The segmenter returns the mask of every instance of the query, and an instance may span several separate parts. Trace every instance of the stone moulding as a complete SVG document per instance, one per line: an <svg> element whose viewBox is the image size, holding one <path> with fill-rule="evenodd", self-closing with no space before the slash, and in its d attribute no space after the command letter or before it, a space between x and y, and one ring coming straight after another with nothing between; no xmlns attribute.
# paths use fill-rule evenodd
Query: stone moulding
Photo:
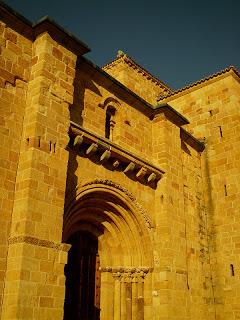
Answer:
<svg viewBox="0 0 240 320"><path fill-rule="evenodd" d="M11 245L20 243L24 243L38 246L43 247L49 248L62 251L68 252L71 246L67 244L63 243L56 243L48 240L38 239L34 237L28 236L15 236L17 237L13 237L9 238L9 244Z"/></svg>
<svg viewBox="0 0 240 320"><path fill-rule="evenodd" d="M112 164L112 169L116 169L120 170L127 175L130 174L139 182L150 186L156 188L158 181L163 177L164 171L150 163L131 153L107 139L101 137L90 131L85 129L73 122L71 122L70 133L70 138L72 142L68 145L78 153L79 153L80 149L84 152L84 148L86 149L85 153L87 156L94 155L92 154L98 155L100 161L106 151L109 151L108 156L103 158L105 159L104 163ZM140 170L146 174L143 175L139 174ZM130 164L131 164L132 170L128 170ZM115 166L117 160L118 162L118 166ZM89 152L90 149L95 152ZM119 169L120 165L122 169Z"/></svg>
<svg viewBox="0 0 240 320"><path fill-rule="evenodd" d="M90 185L105 185L110 186L121 191L122 192L131 200L137 209L141 214L142 215L147 226L150 229L154 228L154 224L150 219L147 213L137 201L133 194L128 191L127 189L116 183L110 180L98 179L96 179L85 183L81 186L82 188L86 187Z"/></svg>
<svg viewBox="0 0 240 320"><path fill-rule="evenodd" d="M133 282L137 280L139 281L143 281L145 277L151 270L149 267L125 267L121 266L113 267L107 267L109 266L100 268L100 272L103 273L111 273L113 277L113 278L117 279L121 281Z"/></svg>
<svg viewBox="0 0 240 320"><path fill-rule="evenodd" d="M142 272L146 274L149 272L150 268L148 267L144 267L142 266L138 267L134 267L128 266L130 267L121 266L111 267L107 266L100 268L101 273L102 272L111 272L128 273L138 273Z"/></svg>

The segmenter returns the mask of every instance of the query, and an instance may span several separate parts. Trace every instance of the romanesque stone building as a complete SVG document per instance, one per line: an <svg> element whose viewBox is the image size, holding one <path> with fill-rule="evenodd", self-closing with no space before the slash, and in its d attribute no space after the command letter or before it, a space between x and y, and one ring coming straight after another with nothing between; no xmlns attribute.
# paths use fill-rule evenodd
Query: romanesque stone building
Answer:
<svg viewBox="0 0 240 320"><path fill-rule="evenodd" d="M77 320L240 320L240 77L235 68L231 67L175 92L140 66L123 52L119 52L117 58L102 69L85 58L88 47L47 17L34 25L2 3L0 9L0 140L0 319Z"/></svg>

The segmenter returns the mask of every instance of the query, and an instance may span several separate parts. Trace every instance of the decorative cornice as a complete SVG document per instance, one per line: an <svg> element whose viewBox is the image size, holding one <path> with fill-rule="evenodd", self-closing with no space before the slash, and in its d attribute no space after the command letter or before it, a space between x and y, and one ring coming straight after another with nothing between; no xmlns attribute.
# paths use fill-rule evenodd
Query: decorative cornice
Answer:
<svg viewBox="0 0 240 320"><path fill-rule="evenodd" d="M142 207L137 201L134 195L127 190L127 189L116 183L110 180L102 179L95 179L91 181L83 184L82 187L86 187L86 186L98 184L105 185L112 187L119 190L125 194L134 204L143 217L146 224L149 229L154 228L154 226L145 210Z"/></svg>
<svg viewBox="0 0 240 320"><path fill-rule="evenodd" d="M195 90L204 85L206 85L211 81L217 81L220 76L223 76L227 74L228 73L230 73L234 75L240 80L240 74L237 69L233 66L231 66L227 68L209 76L205 78L201 79L182 88L172 92L165 96L163 96L159 97L158 101L162 101L173 97L174 99L176 95L183 93L185 93L185 91L192 90L190 89Z"/></svg>
<svg viewBox="0 0 240 320"><path fill-rule="evenodd" d="M75 149L75 151L79 153L84 152L88 156L96 155L98 159L99 163L105 164L107 162L111 165L113 170L118 170L123 171L123 174L130 175L140 183L148 185L153 188L156 188L158 182L161 178L164 173L164 171L147 161L132 153L107 139L100 136L86 129L71 121L70 133L70 142L69 147Z"/></svg>
<svg viewBox="0 0 240 320"><path fill-rule="evenodd" d="M137 63L130 57L120 50L119 50L117 55L117 59L116 59L102 67L103 70L106 71L113 68L115 66L122 62L123 62L127 63L130 67L136 70L140 73L150 81L151 81L162 88L166 94L172 92L172 89L164 83L157 78L152 75L152 74Z"/></svg>
<svg viewBox="0 0 240 320"><path fill-rule="evenodd" d="M10 245L20 243L25 243L38 246L43 247L49 248L62 251L68 252L71 246L67 244L63 243L56 243L51 241L40 239L34 237L28 236L15 236L17 237L13 237L9 238L9 243Z"/></svg>

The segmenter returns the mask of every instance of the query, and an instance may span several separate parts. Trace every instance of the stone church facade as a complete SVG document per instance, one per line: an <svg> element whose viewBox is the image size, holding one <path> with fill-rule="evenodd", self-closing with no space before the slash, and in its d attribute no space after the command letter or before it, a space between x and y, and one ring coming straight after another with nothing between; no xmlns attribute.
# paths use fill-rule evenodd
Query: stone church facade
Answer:
<svg viewBox="0 0 240 320"><path fill-rule="evenodd" d="M2 3L0 7L0 141L0 320L21 319L144 320L240 320L240 75L233 66L175 92L122 52L118 52L117 59L100 69L85 57L88 47L47 17L34 25Z"/></svg>

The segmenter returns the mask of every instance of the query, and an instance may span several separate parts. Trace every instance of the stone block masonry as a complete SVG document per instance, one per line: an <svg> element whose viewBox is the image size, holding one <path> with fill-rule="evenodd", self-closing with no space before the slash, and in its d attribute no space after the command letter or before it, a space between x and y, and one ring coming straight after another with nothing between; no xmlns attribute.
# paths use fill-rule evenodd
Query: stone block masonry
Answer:
<svg viewBox="0 0 240 320"><path fill-rule="evenodd" d="M237 70L231 67L176 92L152 75L124 53L119 51L118 58L101 69L83 56L90 48L47 17L34 25L2 3L0 7L0 190L0 320L47 319L130 320L239 320L239 288L240 239L239 234L240 182L240 108L240 78Z"/></svg>

